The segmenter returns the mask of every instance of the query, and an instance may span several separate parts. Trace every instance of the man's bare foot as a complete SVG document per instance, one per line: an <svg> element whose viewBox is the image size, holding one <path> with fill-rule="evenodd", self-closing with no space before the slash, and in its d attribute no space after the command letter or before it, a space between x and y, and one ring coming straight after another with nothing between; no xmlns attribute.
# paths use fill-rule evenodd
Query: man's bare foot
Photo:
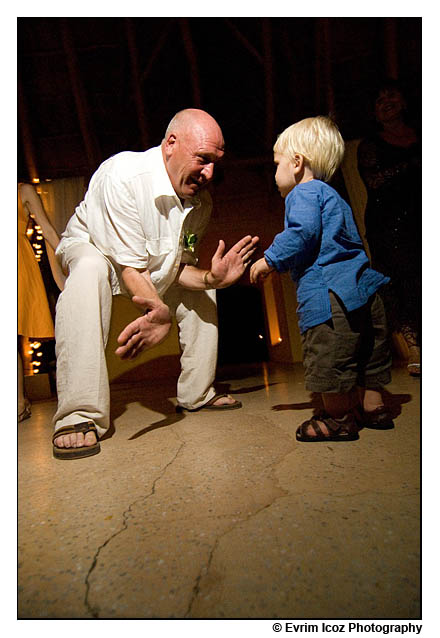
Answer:
<svg viewBox="0 0 440 638"><path fill-rule="evenodd" d="M201 406L197 408L186 408L182 406L178 405L176 409L179 413L181 411L196 412L202 410L225 410L241 408L243 404L228 394L216 394L207 402Z"/></svg>
<svg viewBox="0 0 440 638"><path fill-rule="evenodd" d="M222 396L216 399L211 405L219 406L224 405L230 405L235 403L236 401L234 398L229 395L225 395L227 396Z"/></svg>
<svg viewBox="0 0 440 638"><path fill-rule="evenodd" d="M97 440L96 436L94 432L88 432L84 437L84 434L80 432L81 433L74 433L66 435L62 435L54 439L55 446L62 448L74 448L87 447L96 444Z"/></svg>

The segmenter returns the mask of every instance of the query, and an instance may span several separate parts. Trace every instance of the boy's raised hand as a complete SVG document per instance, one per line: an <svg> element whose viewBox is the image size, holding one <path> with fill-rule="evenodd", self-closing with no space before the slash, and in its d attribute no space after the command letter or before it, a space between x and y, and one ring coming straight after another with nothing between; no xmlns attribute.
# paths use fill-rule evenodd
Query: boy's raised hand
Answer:
<svg viewBox="0 0 440 638"><path fill-rule="evenodd" d="M256 284L261 276L262 280L267 277L274 269L268 265L264 257L255 262L251 267L250 272L250 279L251 283Z"/></svg>

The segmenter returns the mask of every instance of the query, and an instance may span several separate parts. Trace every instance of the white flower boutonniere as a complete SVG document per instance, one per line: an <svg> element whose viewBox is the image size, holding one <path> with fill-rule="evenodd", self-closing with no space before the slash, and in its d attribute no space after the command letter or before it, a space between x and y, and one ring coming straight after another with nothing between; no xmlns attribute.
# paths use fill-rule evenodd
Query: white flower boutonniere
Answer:
<svg viewBox="0 0 440 638"><path fill-rule="evenodd" d="M186 231L184 235L184 246L185 250L187 250L193 253L195 249L195 245L197 241L197 235L188 231Z"/></svg>

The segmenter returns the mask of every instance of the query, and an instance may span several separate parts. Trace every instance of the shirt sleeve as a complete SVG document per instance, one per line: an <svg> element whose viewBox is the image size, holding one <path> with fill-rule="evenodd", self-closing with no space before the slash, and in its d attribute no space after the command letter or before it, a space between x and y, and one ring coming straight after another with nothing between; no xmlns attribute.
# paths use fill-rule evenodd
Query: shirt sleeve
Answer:
<svg viewBox="0 0 440 638"><path fill-rule="evenodd" d="M322 227L321 207L318 192L295 187L289 194L286 199L285 227L284 231L275 236L273 243L264 253L267 263L279 272L285 272L290 271L293 278L297 278L305 269L314 262L319 251Z"/></svg>
<svg viewBox="0 0 440 638"><path fill-rule="evenodd" d="M106 174L103 178L99 195L100 200L95 207L96 232L93 233L93 241L101 251L115 263L121 266L129 266L140 269L148 268L149 256L145 249L146 243L135 197L123 181L110 174Z"/></svg>

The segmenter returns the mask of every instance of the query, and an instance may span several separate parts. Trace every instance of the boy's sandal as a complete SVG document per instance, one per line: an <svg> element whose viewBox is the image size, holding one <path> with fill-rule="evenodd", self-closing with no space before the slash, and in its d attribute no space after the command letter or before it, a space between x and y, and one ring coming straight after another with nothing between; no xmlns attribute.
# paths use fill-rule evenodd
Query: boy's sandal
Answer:
<svg viewBox="0 0 440 638"><path fill-rule="evenodd" d="M76 424L60 427L54 434L52 438L53 446L53 456L58 459L66 460L82 458L94 455L100 453L100 445L98 439L98 433L95 425L92 420ZM63 448L56 446L54 442L59 436L77 433L83 433L84 437L89 432L94 432L96 437L97 441L94 445L75 448Z"/></svg>
<svg viewBox="0 0 440 638"><path fill-rule="evenodd" d="M324 413L311 418L299 426L296 432L296 441L305 442L342 441L351 441L359 439L358 428L355 418L352 414L348 414L344 417L340 419L335 419ZM316 434L314 435L308 434L308 430L311 426ZM328 432L325 432L321 427L320 422L327 426Z"/></svg>
<svg viewBox="0 0 440 638"><path fill-rule="evenodd" d="M179 412L183 411L192 412L197 412L203 410L214 410L221 411L241 408L243 404L239 401L235 399L233 403L228 403L220 405L214 405L215 401L220 398L226 397L230 396L227 394L215 394L213 398L205 404L198 408L192 409L185 408L181 406L177 406L176 410Z"/></svg>
<svg viewBox="0 0 440 638"><path fill-rule="evenodd" d="M363 427L380 430L386 430L394 428L394 424L392 419L386 408L380 407L375 410L370 412L367 412L360 408L358 408L358 418Z"/></svg>

